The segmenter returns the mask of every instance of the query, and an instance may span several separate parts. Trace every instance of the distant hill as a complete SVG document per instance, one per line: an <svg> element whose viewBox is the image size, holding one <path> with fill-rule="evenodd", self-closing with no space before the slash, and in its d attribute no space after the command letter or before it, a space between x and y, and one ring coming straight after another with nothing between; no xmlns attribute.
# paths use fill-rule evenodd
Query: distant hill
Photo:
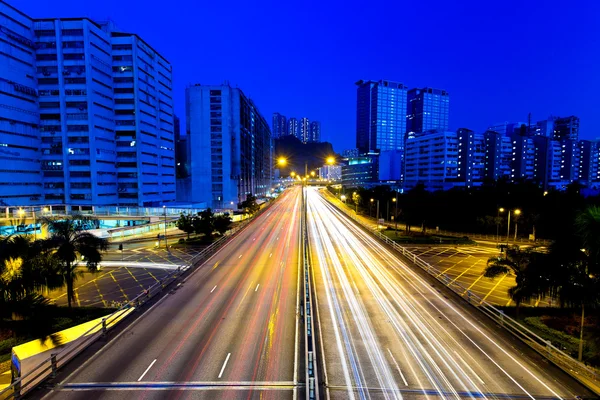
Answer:
<svg viewBox="0 0 600 400"><path fill-rule="evenodd" d="M274 158L275 168L280 168L282 177L289 176L292 171L303 174L305 169L305 163L307 163L309 172L323 166L326 162L327 157L334 155L339 158L334 152L332 144L328 142L314 143L303 144L300 140L293 136L285 136L274 141ZM277 160L280 156L286 158L288 162L286 168L277 167Z"/></svg>

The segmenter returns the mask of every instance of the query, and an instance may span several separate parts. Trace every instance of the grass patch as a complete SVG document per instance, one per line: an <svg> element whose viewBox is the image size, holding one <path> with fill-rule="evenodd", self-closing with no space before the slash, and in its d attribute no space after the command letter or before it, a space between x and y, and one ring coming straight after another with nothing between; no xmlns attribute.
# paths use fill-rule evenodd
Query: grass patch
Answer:
<svg viewBox="0 0 600 400"><path fill-rule="evenodd" d="M580 328L581 321L580 316L580 310L554 307L520 307L518 321L544 340L550 340L552 344L577 360L578 355ZM600 319L600 314L596 310L585 317L584 334L583 362L594 367L600 367L600 328L598 323ZM500 307L509 316L516 318L515 307Z"/></svg>
<svg viewBox="0 0 600 400"><path fill-rule="evenodd" d="M51 305L34 310L28 318L20 320L11 320L5 319L0 321L0 365L4 365L6 361L10 360L11 351L12 347L37 339L47 337L54 333L86 322L110 314L115 309L92 307L77 307L70 309L67 307L60 307Z"/></svg>
<svg viewBox="0 0 600 400"><path fill-rule="evenodd" d="M462 237L441 235L417 233L407 233L404 231L397 231L387 228L389 229L382 230L381 233L400 244L427 244L450 245L472 245L477 243L468 238L467 236Z"/></svg>

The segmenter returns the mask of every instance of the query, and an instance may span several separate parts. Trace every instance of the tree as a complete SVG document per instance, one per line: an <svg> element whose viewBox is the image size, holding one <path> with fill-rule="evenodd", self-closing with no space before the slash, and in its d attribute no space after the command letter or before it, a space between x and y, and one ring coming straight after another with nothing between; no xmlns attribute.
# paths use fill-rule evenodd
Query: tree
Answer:
<svg viewBox="0 0 600 400"><path fill-rule="evenodd" d="M210 241L212 238L212 234L214 230L214 215L211 209L207 208L205 211L199 212L197 217L193 221L194 228L196 233L204 235L205 240Z"/></svg>
<svg viewBox="0 0 600 400"><path fill-rule="evenodd" d="M177 228L181 230L186 233L187 233L187 237L189 241L190 235L190 234L195 232L194 223L194 216L181 213L180 217L177 222Z"/></svg>
<svg viewBox="0 0 600 400"><path fill-rule="evenodd" d="M518 314L521 303L535 298L539 298L547 293L548 289L548 284L543 275L544 259L544 255L535 251L533 248L521 249L517 246L513 246L507 248L504 256L499 257L495 256L490 258L484 271L484 276L490 278L495 278L501 275L512 273L516 276L516 285L507 290L509 295L516 304L516 313Z"/></svg>
<svg viewBox="0 0 600 400"><path fill-rule="evenodd" d="M3 311L13 311L20 309L24 312L31 309L28 305L44 303L43 298L38 292L45 288L50 289L61 287L63 282L58 270L58 263L56 258L49 252L44 249L40 241L32 241L28 236L16 235L0 239L0 304Z"/></svg>
<svg viewBox="0 0 600 400"><path fill-rule="evenodd" d="M253 214L257 212L260 208L256 200L257 200L255 196L248 194L246 200L244 201L240 204L241 208L247 211L248 213Z"/></svg>
<svg viewBox="0 0 600 400"><path fill-rule="evenodd" d="M102 259L102 252L106 250L108 246L107 240L97 237L85 230L90 226L94 226L98 223L97 219L87 217L76 214L62 219L50 218L43 218L42 223L48 227L49 237L43 241L44 247L52 250L60 265L59 273L63 278L67 286L67 296L69 308L74 297L74 290L73 285L79 274L77 272L78 261L85 261L87 268L90 272L96 272L98 264Z"/></svg>
<svg viewBox="0 0 600 400"><path fill-rule="evenodd" d="M576 216L575 221L575 225L577 233L580 238L587 257L589 272L595 274L600 273L600 207L596 206L590 206L585 209Z"/></svg>
<svg viewBox="0 0 600 400"><path fill-rule="evenodd" d="M214 229L222 235L228 230L231 224L232 220L228 213L227 213L216 216L214 219Z"/></svg>

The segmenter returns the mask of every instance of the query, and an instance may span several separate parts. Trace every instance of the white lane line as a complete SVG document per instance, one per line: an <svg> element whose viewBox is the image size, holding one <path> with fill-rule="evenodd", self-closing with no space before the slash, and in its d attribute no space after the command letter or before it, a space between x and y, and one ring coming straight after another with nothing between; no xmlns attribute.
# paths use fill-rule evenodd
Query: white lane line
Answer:
<svg viewBox="0 0 600 400"><path fill-rule="evenodd" d="M457 351L454 351L455 354L458 358L473 375L479 380L481 384L485 385L485 383L481 378L468 364L459 354Z"/></svg>
<svg viewBox="0 0 600 400"><path fill-rule="evenodd" d="M241 253L238 258L239 260L242 256L242 255Z"/></svg>
<svg viewBox="0 0 600 400"><path fill-rule="evenodd" d="M216 284L213 289L212 289L210 293L213 293L217 286Z"/></svg>
<svg viewBox="0 0 600 400"><path fill-rule="evenodd" d="M146 374L151 368L157 360L158 359L154 359L152 362L147 368L144 372L140 377L138 380L138 382L141 381Z"/></svg>
<svg viewBox="0 0 600 400"><path fill-rule="evenodd" d="M218 376L219 380L221 378L225 368L227 364L230 357L231 353L228 353L228 354L225 360L220 372Z"/></svg>
<svg viewBox="0 0 600 400"><path fill-rule="evenodd" d="M272 253L270 253L269 258L272 256Z"/></svg>
<svg viewBox="0 0 600 400"><path fill-rule="evenodd" d="M260 285L261 284L257 284L256 288L255 289L255 293L257 291Z"/></svg>
<svg viewBox="0 0 600 400"><path fill-rule="evenodd" d="M408 384L399 366L390 349L388 347L387 349L399 373L406 387Z"/></svg>

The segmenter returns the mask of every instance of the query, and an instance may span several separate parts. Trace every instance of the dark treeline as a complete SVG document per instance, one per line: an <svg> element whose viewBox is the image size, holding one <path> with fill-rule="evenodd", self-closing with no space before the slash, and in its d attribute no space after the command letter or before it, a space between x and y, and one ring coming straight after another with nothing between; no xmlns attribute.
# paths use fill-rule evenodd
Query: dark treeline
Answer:
<svg viewBox="0 0 600 400"><path fill-rule="evenodd" d="M398 221L413 227L425 226L430 229L437 227L446 230L469 233L483 233L495 235L498 228L501 235L506 235L508 210L520 209L521 213L516 217L514 211L511 216L511 236L514 232L515 220L518 225L518 233L521 237L529 235L535 230L536 238L554 239L568 230L573 230L573 222L577 213L590 205L600 205L599 196L584 198L581 194L581 187L577 184L572 184L564 191L553 190L545 191L533 183L526 182L518 183L509 183L505 181L497 181L478 188L467 190L460 188L445 191L429 192L422 185L398 195ZM380 200L380 218L387 218L388 202L390 216L396 216L396 206L392 199L397 196L390 186L378 186L371 189L359 188L344 188L348 204L355 204L354 191L358 194L358 207L367 215L371 209L371 215L375 216L375 201ZM505 212L498 212L501 207ZM338 193L332 188L333 193Z"/></svg>

